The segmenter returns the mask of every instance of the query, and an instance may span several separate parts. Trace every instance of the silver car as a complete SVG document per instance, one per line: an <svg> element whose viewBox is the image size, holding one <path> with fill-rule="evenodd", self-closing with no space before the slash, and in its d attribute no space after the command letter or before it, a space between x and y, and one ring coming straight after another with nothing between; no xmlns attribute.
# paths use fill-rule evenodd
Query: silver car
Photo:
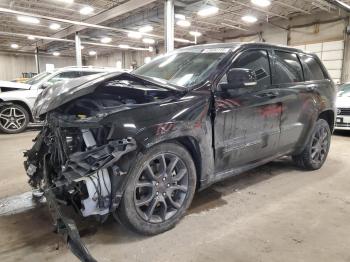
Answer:
<svg viewBox="0 0 350 262"><path fill-rule="evenodd" d="M335 129L340 130L350 130L350 83L348 83L341 86L337 95L337 103L336 101L337 109L337 116L335 125Z"/></svg>
<svg viewBox="0 0 350 262"><path fill-rule="evenodd" d="M35 122L32 113L32 108L37 97L44 89L58 82L89 75L114 71L114 69L104 68L82 67L67 67L48 72L44 72L30 79L24 83L17 83L6 81L0 81L0 131L11 134L15 133L19 133L25 130L30 122Z"/></svg>

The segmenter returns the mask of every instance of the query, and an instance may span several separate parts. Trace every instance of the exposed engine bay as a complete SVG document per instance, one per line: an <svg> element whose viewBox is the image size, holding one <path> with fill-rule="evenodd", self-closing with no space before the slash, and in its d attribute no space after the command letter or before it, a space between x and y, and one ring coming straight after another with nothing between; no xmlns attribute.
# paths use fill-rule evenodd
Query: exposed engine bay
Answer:
<svg viewBox="0 0 350 262"><path fill-rule="evenodd" d="M65 235L72 250L82 261L95 261L91 256L81 241L74 222L64 216L60 210L60 206L70 206L83 217L94 216L100 221L105 221L108 215L114 213L121 199L126 182L126 175L137 150L137 141L131 137L123 137L116 139L111 135L113 131L113 121L118 121L116 117L111 117L115 113L145 104L154 103L168 99L174 93L151 84L147 85L143 83L127 80L113 79L109 81L104 81L90 93L82 96L63 104L39 117L45 118L45 125L34 141L34 146L25 153L26 160L24 164L29 179L29 183L36 192L42 192L47 200L56 224L57 230ZM110 116L111 120L103 121ZM40 99L45 99L45 95Z"/></svg>

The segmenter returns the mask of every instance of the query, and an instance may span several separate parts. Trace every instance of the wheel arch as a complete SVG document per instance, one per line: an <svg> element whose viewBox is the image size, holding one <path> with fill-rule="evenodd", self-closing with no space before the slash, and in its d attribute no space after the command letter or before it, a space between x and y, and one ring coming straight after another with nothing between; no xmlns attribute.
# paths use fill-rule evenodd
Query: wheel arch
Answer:
<svg viewBox="0 0 350 262"><path fill-rule="evenodd" d="M0 106L3 105L8 105L15 104L21 106L26 110L27 110L28 114L29 114L30 122L33 122L34 120L30 107L23 101L19 100L4 101L0 99Z"/></svg>
<svg viewBox="0 0 350 262"><path fill-rule="evenodd" d="M332 133L334 131L335 119L335 114L333 110L326 110L322 112L319 115L318 119L324 119L328 123Z"/></svg>

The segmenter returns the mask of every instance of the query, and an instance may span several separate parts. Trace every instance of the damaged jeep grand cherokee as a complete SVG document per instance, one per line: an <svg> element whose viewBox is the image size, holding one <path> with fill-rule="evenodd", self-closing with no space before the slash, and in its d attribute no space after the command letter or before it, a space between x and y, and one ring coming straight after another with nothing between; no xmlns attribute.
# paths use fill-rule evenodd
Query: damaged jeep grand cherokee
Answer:
<svg viewBox="0 0 350 262"><path fill-rule="evenodd" d="M80 78L44 90L34 105L34 115L45 121L45 125L35 140L33 148L27 152L25 166L31 186L45 195L57 226L57 230L65 235L73 252L83 261L94 261L80 239L74 222L64 214L62 206L71 206L84 217L97 216L103 221L111 214L131 230L148 235L158 234L172 228L180 219L190 205L196 190L200 190L220 180L266 163L281 156L290 155L300 167L311 170L319 169L325 161L328 153L335 115L334 105L335 89L332 81L317 56L295 49L265 44L251 44L223 44L205 45L183 48L155 59L132 73L109 73Z"/></svg>

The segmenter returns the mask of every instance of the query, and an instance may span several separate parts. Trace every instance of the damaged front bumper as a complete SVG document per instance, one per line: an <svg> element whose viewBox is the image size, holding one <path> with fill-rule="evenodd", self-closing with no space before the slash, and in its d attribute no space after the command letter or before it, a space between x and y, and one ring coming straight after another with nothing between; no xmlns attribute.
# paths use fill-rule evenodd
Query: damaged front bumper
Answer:
<svg viewBox="0 0 350 262"><path fill-rule="evenodd" d="M79 137L67 139L67 133L59 127L45 126L35 140L33 148L25 153L25 168L29 177L29 182L34 189L39 189L44 193L56 227L58 232L63 234L70 250L82 261L96 261L91 255L82 241L74 221L64 214L62 207L64 205L71 206L84 217L93 215L99 216L105 220L109 214L113 214L118 206L125 188L127 180L125 175L127 170L123 170L118 161L131 152L136 151L136 141L132 138L108 141L104 145L95 140L96 135L88 129L81 129ZM71 139L82 142L78 145L74 145L74 149L78 148L82 151L73 150L73 146L68 143Z"/></svg>

